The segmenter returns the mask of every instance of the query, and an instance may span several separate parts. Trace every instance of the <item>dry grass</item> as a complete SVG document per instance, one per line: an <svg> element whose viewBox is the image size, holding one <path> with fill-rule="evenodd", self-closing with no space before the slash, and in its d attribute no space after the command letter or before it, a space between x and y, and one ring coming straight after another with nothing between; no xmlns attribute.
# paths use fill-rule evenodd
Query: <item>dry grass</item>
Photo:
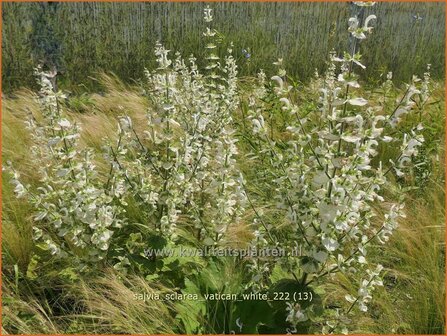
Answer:
<svg viewBox="0 0 447 336"><path fill-rule="evenodd" d="M95 332L137 334L158 334L162 333L173 334L177 328L178 323L173 316L174 305L170 302L158 300L142 300L136 299L136 296L144 293L151 295L157 294L162 296L171 290L149 282L143 278L134 276L128 276L124 279L117 274L112 270L107 271L102 277L88 281L82 281L76 285L74 290L80 299L79 304L84 306L83 315L73 316L74 319L88 320L90 324L95 326Z"/></svg>

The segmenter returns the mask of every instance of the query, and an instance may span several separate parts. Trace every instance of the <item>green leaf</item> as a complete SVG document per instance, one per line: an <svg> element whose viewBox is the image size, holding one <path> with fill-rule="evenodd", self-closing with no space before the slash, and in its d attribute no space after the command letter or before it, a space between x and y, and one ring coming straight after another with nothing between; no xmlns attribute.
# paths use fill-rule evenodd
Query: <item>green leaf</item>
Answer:
<svg viewBox="0 0 447 336"><path fill-rule="evenodd" d="M178 312L177 318L181 320L185 329L185 334L196 334L200 332L200 328L203 324L204 317L206 312L206 304L197 285L189 279L185 279L185 287L182 291L183 294L196 294L200 297L198 301L188 301L188 300L176 302L176 309Z"/></svg>
<svg viewBox="0 0 447 336"><path fill-rule="evenodd" d="M233 315L233 320L231 324L231 328L238 334L255 334L259 333L258 328L263 325L268 325L272 326L274 321L273 322L272 308L267 301L263 300L244 300L236 302L236 307L235 311ZM238 320L239 324L242 325L242 329L236 324L236 320Z"/></svg>
<svg viewBox="0 0 447 336"><path fill-rule="evenodd" d="M37 272L37 267L39 263L40 258L37 255L33 255L28 265L26 273L26 277L31 280L35 280L38 277Z"/></svg>
<svg viewBox="0 0 447 336"><path fill-rule="evenodd" d="M150 273L154 273L158 270L156 269L161 269L163 266L163 261L159 259L155 260L150 260L140 255L135 254L131 254L130 256L129 254L129 259L132 263L137 264L138 268L141 268L146 270Z"/></svg>

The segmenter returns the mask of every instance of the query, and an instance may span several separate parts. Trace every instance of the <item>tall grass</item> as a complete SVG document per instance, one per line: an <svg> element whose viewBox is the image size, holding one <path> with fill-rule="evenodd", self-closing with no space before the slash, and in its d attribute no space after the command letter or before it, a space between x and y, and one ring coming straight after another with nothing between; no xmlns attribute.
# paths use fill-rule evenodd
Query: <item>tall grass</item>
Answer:
<svg viewBox="0 0 447 336"><path fill-rule="evenodd" d="M5 92L33 82L31 69L41 60L57 64L61 77L62 84L74 91L85 91L86 87L90 89L98 89L97 82L88 78L100 70L114 71L119 77L134 80L141 78L144 67L154 65L152 47L158 39L170 49L186 55L204 50L201 34L204 28L199 16L204 3L86 3L4 3L3 10L2 82ZM329 51L334 48L338 51L346 50L346 23L351 13L351 6L348 2L330 3L223 3L212 3L217 13L227 13L216 17L216 28L223 33L223 49L232 40L235 45L234 51L243 75L254 74L259 67L269 71L270 64L279 57L284 58L288 73L301 80L307 80L314 72L316 67L321 74ZM396 80L408 81L413 73L422 73L427 63L432 63L432 74L441 79L444 74L445 6L441 3L380 3L373 9L378 18L375 34L360 46L369 68L360 74L371 82L387 71L394 71ZM252 56L247 59L241 49L247 49Z"/></svg>

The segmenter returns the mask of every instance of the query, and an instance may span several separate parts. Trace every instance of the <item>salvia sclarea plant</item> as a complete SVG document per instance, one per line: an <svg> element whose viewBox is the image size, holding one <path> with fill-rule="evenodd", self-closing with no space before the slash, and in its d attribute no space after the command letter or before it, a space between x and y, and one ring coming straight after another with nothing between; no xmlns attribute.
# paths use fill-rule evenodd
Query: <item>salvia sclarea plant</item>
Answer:
<svg viewBox="0 0 447 336"><path fill-rule="evenodd" d="M235 131L232 124L232 115L239 105L237 90L237 67L230 48L222 61L215 51L219 42L218 32L210 26L213 19L211 9L207 7L204 11L204 19L209 25L203 35L207 42L207 65L201 74L193 56L185 60L178 54L171 60L168 50L158 43L155 49L158 66L153 72L147 71L147 95L151 105L147 113L147 124L142 135L137 132L130 117L126 115L119 117L116 143L105 138L104 157L111 167L105 179L95 167L93 151L80 145L80 126L70 120L63 108L64 94L54 88L55 74L36 68L36 75L40 86L39 99L42 117L38 120L31 115L27 123L33 142L31 153L35 162L39 162L40 186L34 190L23 182L18 171L9 163L7 169L11 174L17 198L26 198L37 209L34 218L34 238L40 247L56 257L76 259L81 267L105 258L109 252L119 261L114 267L124 271L130 263L123 249L110 244L115 231L126 225L126 212L131 198L137 203L146 221L143 225L173 243L178 237L177 223L180 216L191 225L198 241L205 245L218 245L223 239L230 224L238 222L245 209L246 197L242 187L242 177L237 167L235 157L237 153ZM141 235L131 233L129 245L144 247Z"/></svg>
<svg viewBox="0 0 447 336"><path fill-rule="evenodd" d="M286 307L287 315L286 320L293 326L309 325L320 326L323 333L347 333L352 311L356 309L366 313L375 287L383 285L382 279L383 267L368 260L368 247L373 243L386 243L398 225L399 217L404 217L404 190L392 189L396 203L386 202L382 193L389 187L387 183L389 175L402 176L409 172L413 158L424 141L422 134L423 126L419 124L406 130L403 136L392 136L406 114L419 112L428 101L430 80L429 67L422 80L414 76L403 96L396 102L389 102L387 95L392 85L392 73L388 74L383 86L384 98L375 103L362 97L356 71L364 69L359 51L359 43L372 33L371 23L377 18L371 14L363 20L364 7L375 5L371 2L354 2L358 7L357 16L350 18L348 28L352 41L352 49L340 56L333 52L325 75L315 80L321 94L318 104L318 110L311 111L303 110L295 101L294 88L288 84L285 70L281 68L281 59L276 63L279 67L278 75L271 77L274 87L270 90L254 90L250 99L248 116L252 124L252 134L260 145L254 156L270 157L270 171L277 207L283 214L287 226L278 229L258 212L255 221L256 232L253 246L281 246L290 251L299 246L301 258L283 257L280 262L285 270L290 270L303 291L311 291L335 273L342 272L359 280L357 291L346 293L346 303L336 309L328 309L321 313L315 305L304 302L288 302ZM287 142L271 137L266 101L273 96L281 103L283 112L288 114L291 121L287 127ZM252 287L257 291L270 286L269 275L273 269L271 262L253 260L250 270L253 276ZM401 149L396 158L386 162L377 161L378 145L391 146ZM266 83L265 76L262 72L259 77L261 88ZM292 272L297 269L302 270L298 275ZM383 217L379 209L386 209Z"/></svg>
<svg viewBox="0 0 447 336"><path fill-rule="evenodd" d="M12 175L11 181L15 186L14 190L18 198L25 198L35 209L33 233L37 246L47 251L57 259L69 259L83 269L88 265L104 259L110 244L114 232L126 224L121 215L122 209L117 206L97 174L92 150L79 146L80 127L71 121L63 111L62 102L66 97L61 91L56 92L53 86L55 73L45 72L39 67L34 71L41 87L38 98L41 108L41 118L35 118L32 114L25 123L33 142L30 152L33 161L39 164L38 172L40 185L35 189L21 181L20 175L9 161L6 168Z"/></svg>
<svg viewBox="0 0 447 336"><path fill-rule="evenodd" d="M238 221L245 207L245 195L242 190L240 173L237 168L235 157L237 153L236 140L232 123L232 115L238 106L236 81L237 75L237 67L229 49L227 55L222 61L216 54L216 31L208 26L203 36L207 41L207 63L204 73L200 72L193 56L183 59L178 53L172 60L169 56L169 52L159 42L155 49L158 66L154 71L146 71L147 82L146 93L150 102L143 138L135 131L131 118L125 115L120 117L118 141L116 149L110 148L110 159L112 166L116 168L116 176L124 182L126 192L133 194L149 217L148 223L163 236L174 241L178 238L177 222L180 216L193 227L197 239L207 245L213 245L222 240L229 225ZM212 21L211 9L205 8L204 19L209 25Z"/></svg>
<svg viewBox="0 0 447 336"><path fill-rule="evenodd" d="M146 248L142 234L147 233L164 238L174 245L182 228L176 227L180 217L202 245L217 245L224 241L226 231L230 225L239 221L244 212L246 200L242 187L242 179L235 160L237 153L235 131L232 124L232 115L238 106L237 81L237 67L231 48L222 60L217 55L218 32L211 27L212 19L211 9L205 8L204 17L209 26L203 34L207 42L207 64L202 74L193 55L184 60L178 53L172 60L167 49L157 43L155 50L158 66L154 71L146 71L147 81L146 93L150 103L144 133L137 132L132 119L124 113L119 119L116 140L104 139L104 159L110 164L107 176L94 166L97 159L92 150L80 144L80 128L64 110L65 95L54 87L56 74L37 68L35 74L41 87L38 98L41 108L40 117L30 116L26 123L34 144L30 150L33 161L39 164L39 181L36 187L26 184L11 162L5 168L10 174L16 196L27 200L35 209L33 217L33 237L38 247L46 251L53 259L68 260L80 270L91 271L91 266L101 260L126 273L131 264L130 255L139 254ZM145 223L128 223L129 202L135 202ZM144 226L145 230L134 230L137 225Z"/></svg>

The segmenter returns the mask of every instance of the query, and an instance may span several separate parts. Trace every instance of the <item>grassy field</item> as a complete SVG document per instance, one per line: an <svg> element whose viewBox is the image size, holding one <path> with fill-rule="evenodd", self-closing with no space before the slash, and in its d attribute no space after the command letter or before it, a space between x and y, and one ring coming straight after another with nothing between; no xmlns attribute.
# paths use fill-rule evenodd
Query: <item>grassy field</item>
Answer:
<svg viewBox="0 0 447 336"><path fill-rule="evenodd" d="M203 41L200 36L204 28L200 14L203 3L180 4L172 3L79 3L75 4L53 3L6 3L3 7L3 23L2 27L3 43L2 71L3 91L9 91L33 83L32 72L36 63L43 60L57 64L60 73L60 85L74 92L83 92L90 89L98 90L97 83L88 77L96 77L97 72L106 69L112 71L128 82L141 79L144 67L154 66L153 46L158 39L169 49L187 55L194 53L200 61L203 55ZM316 69L321 73L325 68L327 56L332 49L343 52L348 46L346 30L348 18L352 15L353 7L347 3L321 3L317 6L307 3L278 3L262 4L224 3L212 4L217 12L215 23L222 35L224 51L230 40L235 44L234 53L238 60L239 70L245 75L254 75L261 68L267 71L273 71L272 62L279 58L284 58L287 71L300 81L308 81ZM395 72L395 80L407 82L414 73L422 73L427 63L432 64L432 77L444 78L445 6L441 3L401 3L378 3L373 10L379 19L376 24L376 32L367 40L362 41L361 51L369 67L360 73L363 79L371 82L378 81L380 74L390 71ZM241 49L249 50L250 59L246 58ZM382 53L374 52L379 47Z"/></svg>

